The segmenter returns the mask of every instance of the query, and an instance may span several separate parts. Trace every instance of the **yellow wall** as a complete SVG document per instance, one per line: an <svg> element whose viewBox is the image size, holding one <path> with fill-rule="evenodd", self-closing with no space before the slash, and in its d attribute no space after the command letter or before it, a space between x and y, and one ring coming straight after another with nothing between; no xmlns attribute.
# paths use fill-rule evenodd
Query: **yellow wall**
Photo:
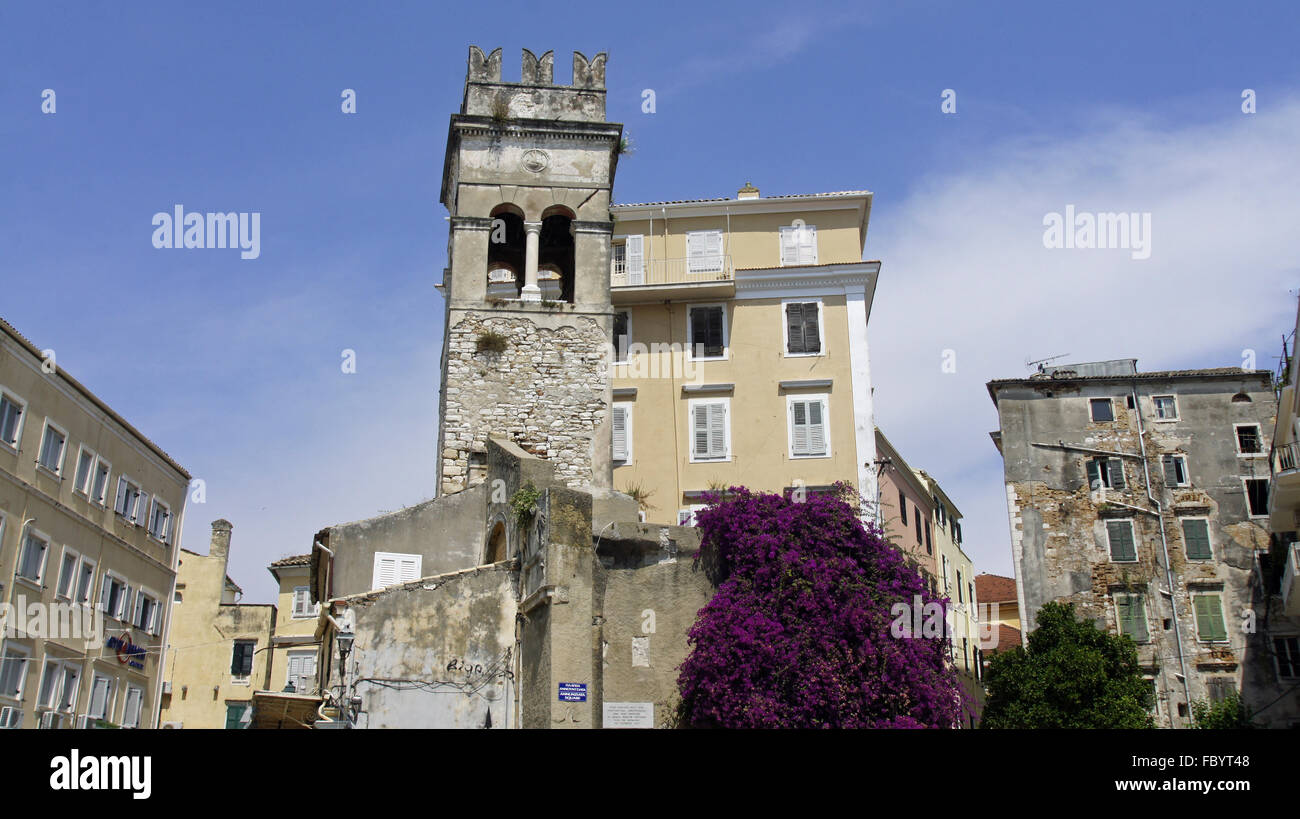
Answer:
<svg viewBox="0 0 1300 819"><path fill-rule="evenodd" d="M178 576L178 590L182 599L173 605L173 621L166 679L171 682L171 694L164 694L161 722L181 722L184 728L225 728L227 705L231 703L251 703L253 690L266 688L272 660L270 641L277 617L276 606L261 604L221 603L226 587L227 551L221 545L219 533L214 531L214 544L207 556L183 551ZM246 684L236 682L231 675L232 652L236 640L252 640L256 642L252 671Z"/></svg>
<svg viewBox="0 0 1300 819"><path fill-rule="evenodd" d="M276 626L273 641L275 645L269 687L271 691L283 691L288 680L290 652L316 651L318 672L320 668L319 648L314 637L318 616L314 613L306 617L294 617L294 588L309 585L309 565L282 567L273 566L271 570L279 584ZM311 694L316 692L297 690L298 694Z"/></svg>

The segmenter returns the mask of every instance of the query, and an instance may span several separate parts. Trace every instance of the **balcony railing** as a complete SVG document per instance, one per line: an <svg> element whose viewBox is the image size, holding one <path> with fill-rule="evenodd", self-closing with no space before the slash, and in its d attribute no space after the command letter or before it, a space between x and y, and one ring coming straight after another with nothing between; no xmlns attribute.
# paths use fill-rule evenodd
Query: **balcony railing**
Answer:
<svg viewBox="0 0 1300 819"><path fill-rule="evenodd" d="M611 287L699 283L731 280L735 276L730 255L689 258L645 260L639 263L618 259L611 264Z"/></svg>
<svg viewBox="0 0 1300 819"><path fill-rule="evenodd" d="M1274 475L1285 472L1295 471L1300 463L1300 441L1295 441L1279 446L1274 446L1272 453L1272 471Z"/></svg>

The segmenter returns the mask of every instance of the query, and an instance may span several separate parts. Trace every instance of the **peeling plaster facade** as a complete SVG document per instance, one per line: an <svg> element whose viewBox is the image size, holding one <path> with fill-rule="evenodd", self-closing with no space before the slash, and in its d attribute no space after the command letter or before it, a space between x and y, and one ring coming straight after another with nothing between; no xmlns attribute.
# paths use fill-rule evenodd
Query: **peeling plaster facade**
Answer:
<svg viewBox="0 0 1300 819"><path fill-rule="evenodd" d="M987 387L999 411L1000 429L993 437L1003 455L1017 593L1026 636L1033 629L1036 612L1048 601L1074 602L1077 613L1114 632L1120 631L1118 600L1140 599L1146 640L1138 639L1139 660L1156 685L1159 726L1184 728L1190 724L1190 701L1215 699L1231 686L1255 709L1285 693L1274 672L1258 617L1263 610L1259 558L1268 544L1268 521L1248 508L1246 479L1268 478L1267 453L1277 407L1267 372L1232 369L1137 373L1135 360L1053 367L1031 378L992 381ZM1212 556L1201 559L1188 550L1184 526L1205 520ZM1221 606L1225 634L1219 639L1195 610L1202 595ZM1236 425L1258 428L1258 452L1242 452ZM1086 462L1097 457L1117 459L1114 465L1090 475ZM1130 524L1135 555L1130 560L1123 543L1123 533ZM1166 473L1166 455L1182 458L1183 470ZM1095 421L1092 401L1109 403L1108 409L1098 407Z"/></svg>

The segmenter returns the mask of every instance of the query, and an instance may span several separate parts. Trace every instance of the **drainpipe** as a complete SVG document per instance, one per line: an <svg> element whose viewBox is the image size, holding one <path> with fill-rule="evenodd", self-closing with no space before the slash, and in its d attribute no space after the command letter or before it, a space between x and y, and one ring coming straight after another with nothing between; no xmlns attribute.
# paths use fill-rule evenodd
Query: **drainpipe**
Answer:
<svg viewBox="0 0 1300 819"><path fill-rule="evenodd" d="M1186 661L1181 640L1181 633L1174 589L1173 575L1169 555L1162 504L1152 495L1149 473L1149 467L1145 444L1145 432L1141 409L1136 390L1136 384L1132 384L1131 390L1134 406L1134 410L1138 423L1139 440L1147 497L1148 501L1156 507L1158 517L1167 584L1179 661L1185 700L1190 713L1191 703ZM1174 719L1174 713L1170 712L1171 726Z"/></svg>

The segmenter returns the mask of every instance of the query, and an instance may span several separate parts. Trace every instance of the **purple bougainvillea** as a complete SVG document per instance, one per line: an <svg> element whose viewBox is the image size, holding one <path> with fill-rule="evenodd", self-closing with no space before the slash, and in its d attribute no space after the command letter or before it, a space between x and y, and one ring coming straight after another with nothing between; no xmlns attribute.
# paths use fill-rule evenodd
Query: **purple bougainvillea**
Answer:
<svg viewBox="0 0 1300 819"><path fill-rule="evenodd" d="M690 653L679 669L680 726L746 728L905 728L954 726L962 710L959 682L945 660L948 649L946 639L893 636L894 604L947 600L931 597L920 575L872 528L864 528L852 506L829 494L811 494L802 502L734 487L695 516L703 540L697 561L719 588L689 633Z"/></svg>

